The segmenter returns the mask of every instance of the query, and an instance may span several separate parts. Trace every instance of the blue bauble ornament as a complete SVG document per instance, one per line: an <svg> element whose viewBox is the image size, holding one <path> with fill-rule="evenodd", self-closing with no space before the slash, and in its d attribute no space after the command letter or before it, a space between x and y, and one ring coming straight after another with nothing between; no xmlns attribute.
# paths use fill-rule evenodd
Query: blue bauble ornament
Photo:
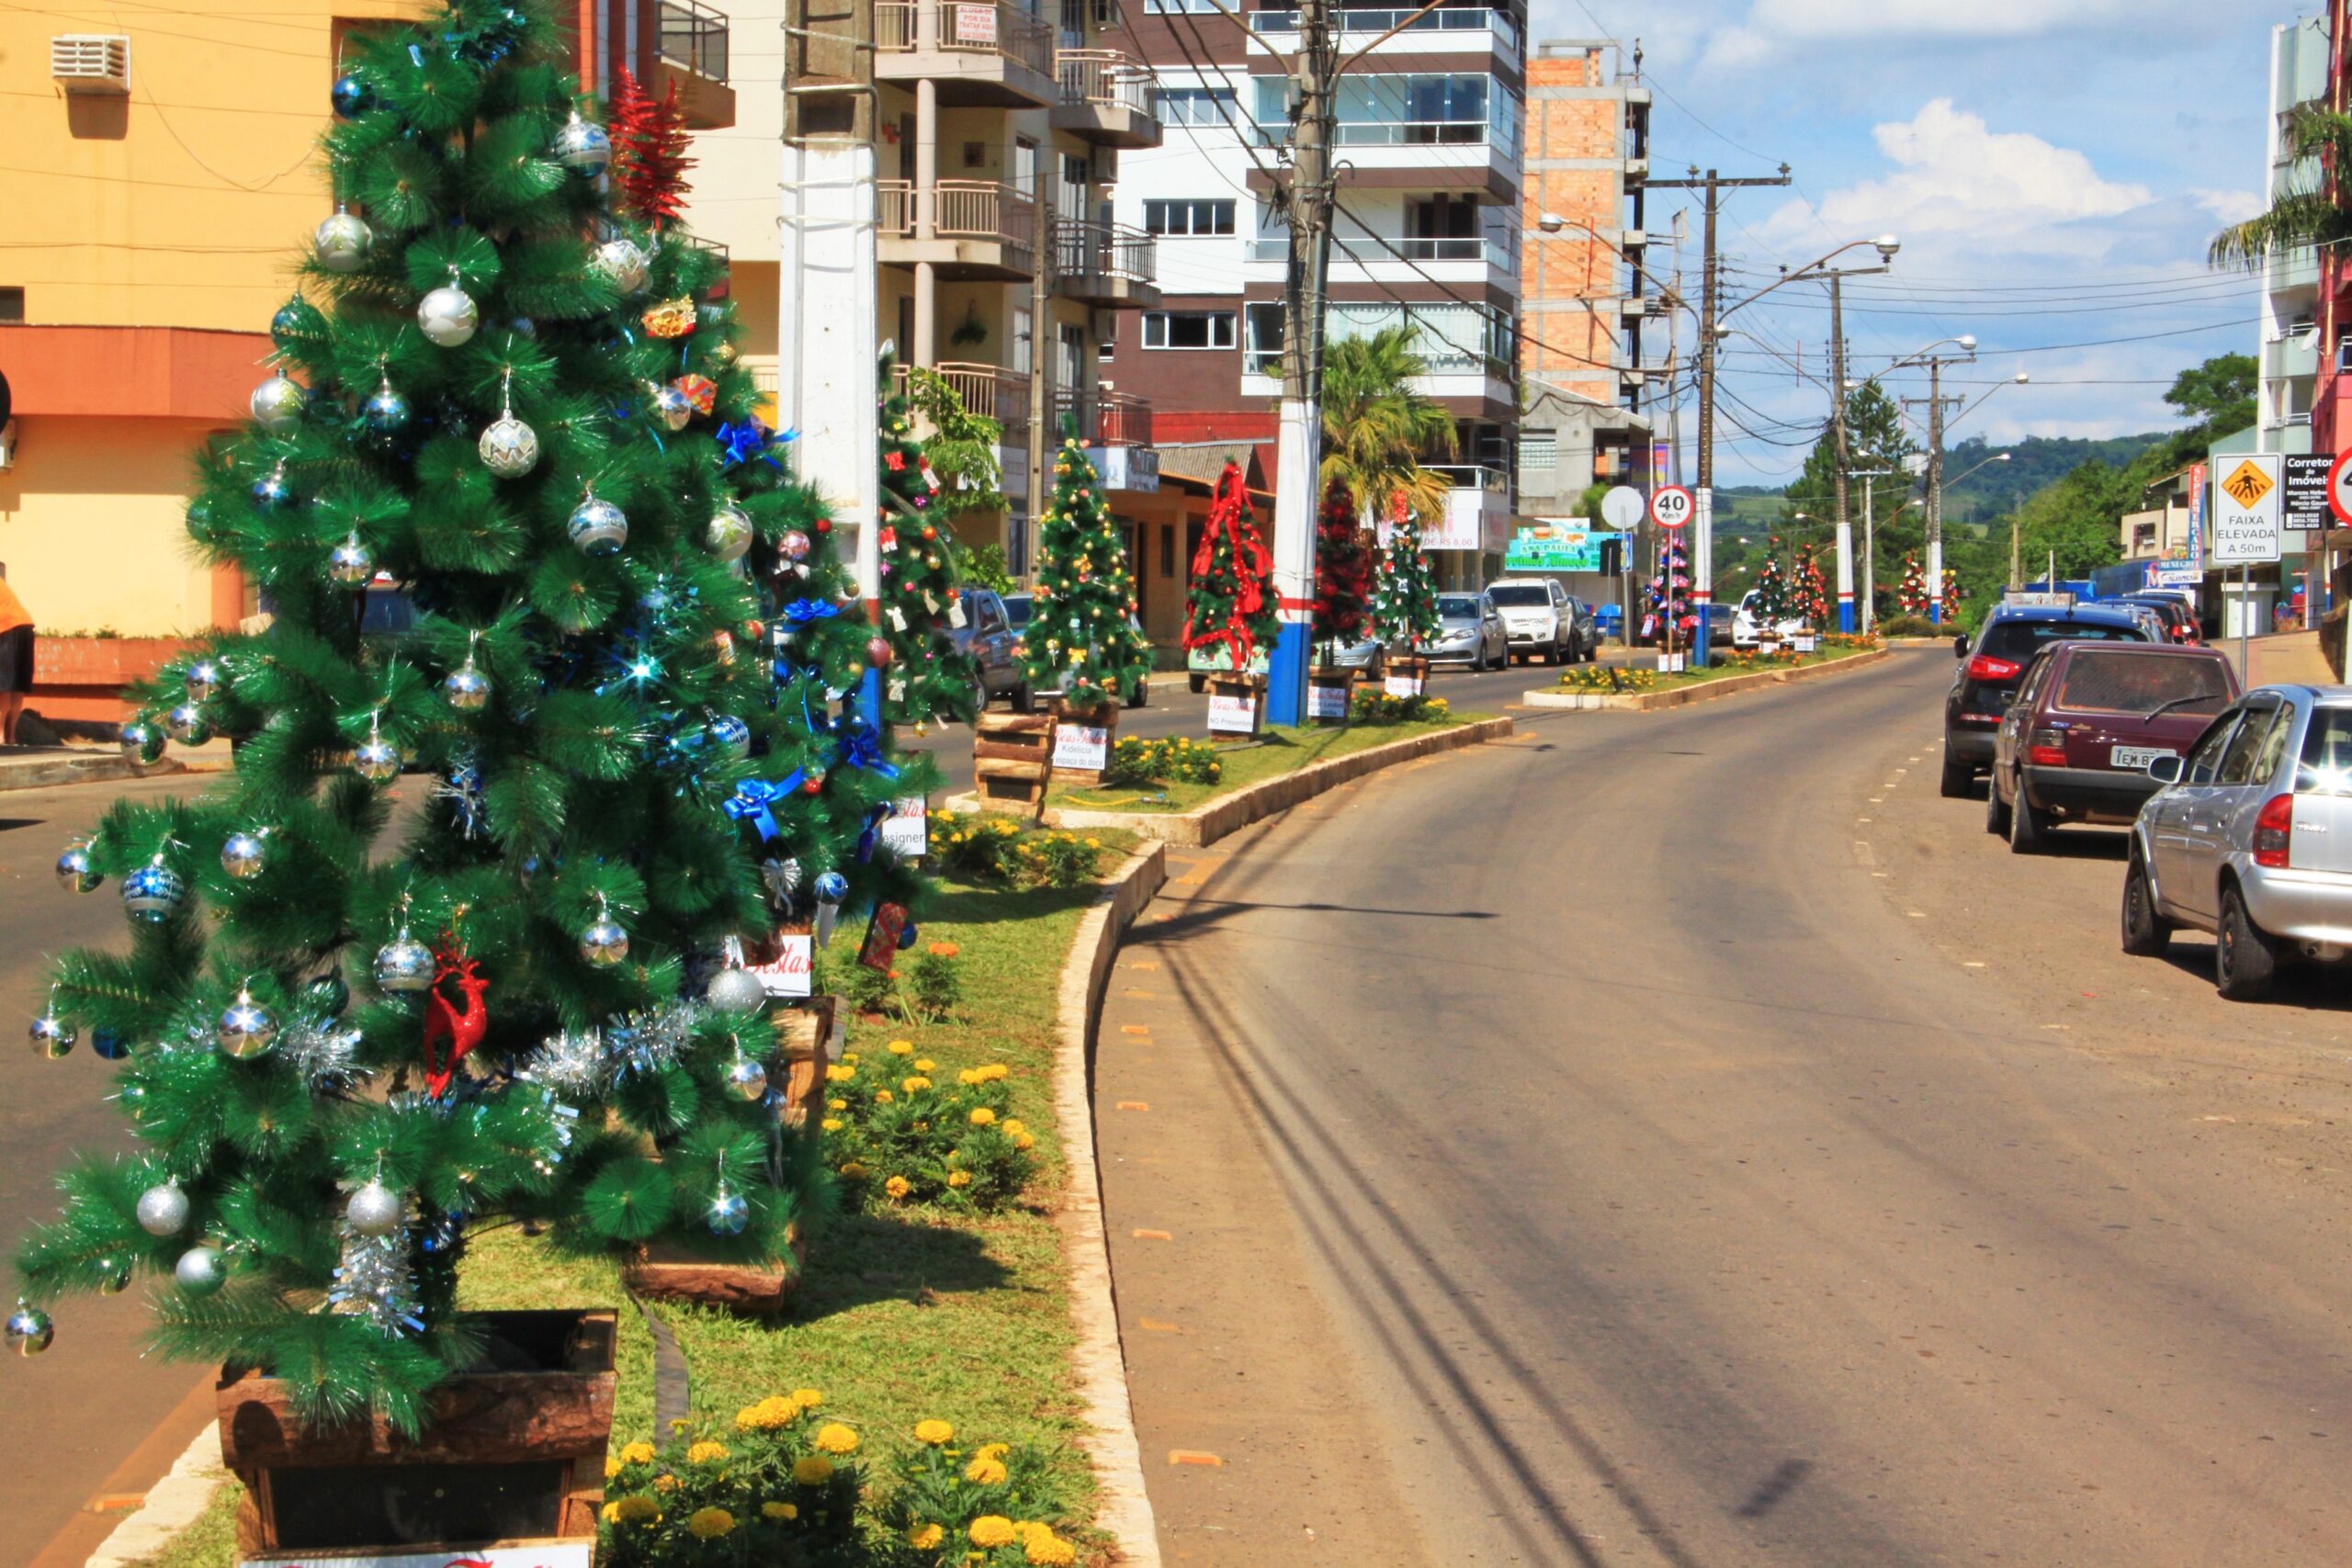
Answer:
<svg viewBox="0 0 2352 1568"><path fill-rule="evenodd" d="M333 111L338 118L348 121L356 118L375 107L375 96L372 89L356 75L347 73L334 82L330 96Z"/></svg>
<svg viewBox="0 0 2352 1568"><path fill-rule="evenodd" d="M130 1054L128 1037L112 1029L97 1029L93 1032L91 1043L94 1053L103 1060L122 1060Z"/></svg>
<svg viewBox="0 0 2352 1568"><path fill-rule="evenodd" d="M721 1189L713 1199L707 1216L708 1227L716 1235L739 1235L748 1227L750 1217L748 1203L741 1195Z"/></svg>
<svg viewBox="0 0 2352 1568"><path fill-rule="evenodd" d="M162 924L185 903L187 889L184 879L157 858L148 865L136 868L124 877L120 894L127 912L136 920L151 924Z"/></svg>
<svg viewBox="0 0 2352 1568"><path fill-rule="evenodd" d="M611 162L612 151L609 136L604 127L582 119L575 114L558 134L550 149L553 158L582 179L592 179L604 173Z"/></svg>
<svg viewBox="0 0 2352 1568"><path fill-rule="evenodd" d="M752 739L752 731L746 723L735 716L722 714L713 718L707 726L707 733L712 745L730 757L740 760L748 756Z"/></svg>
<svg viewBox="0 0 2352 1568"><path fill-rule="evenodd" d="M281 468L275 468L254 482L250 491L256 505L270 511L280 510L293 502L293 492Z"/></svg>
<svg viewBox="0 0 2352 1568"><path fill-rule="evenodd" d="M413 412L407 400L387 384L368 399L362 409L363 417L370 432L379 435L392 435L406 428L413 417Z"/></svg>
<svg viewBox="0 0 2352 1568"><path fill-rule="evenodd" d="M814 881L813 888L817 900L821 903L839 904L848 897L849 886L846 876L837 871L829 871L820 874Z"/></svg>

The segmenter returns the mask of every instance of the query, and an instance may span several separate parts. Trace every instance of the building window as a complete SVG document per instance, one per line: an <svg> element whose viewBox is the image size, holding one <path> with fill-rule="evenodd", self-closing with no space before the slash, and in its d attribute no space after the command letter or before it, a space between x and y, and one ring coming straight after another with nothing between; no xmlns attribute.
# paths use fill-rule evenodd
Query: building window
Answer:
<svg viewBox="0 0 2352 1568"><path fill-rule="evenodd" d="M1236 318L1231 311L1152 311L1142 314L1142 346L1148 349L1230 349L1236 346Z"/></svg>
<svg viewBox="0 0 2352 1568"><path fill-rule="evenodd" d="M0 322L21 323L25 321L25 289L20 287L0 288Z"/></svg>
<svg viewBox="0 0 2352 1568"><path fill-rule="evenodd" d="M1175 531L1173 524L1162 524L1159 532L1159 575L1165 578L1172 578L1175 574Z"/></svg>
<svg viewBox="0 0 2352 1568"><path fill-rule="evenodd" d="M1283 334L1283 306L1277 302L1247 304L1248 348L1244 369L1250 374L1274 375L1280 373Z"/></svg>
<svg viewBox="0 0 2352 1568"><path fill-rule="evenodd" d="M1176 237L1227 236L1235 233L1236 202L1230 198L1198 200L1148 200L1144 203L1146 230L1149 234Z"/></svg>
<svg viewBox="0 0 2352 1568"><path fill-rule="evenodd" d="M1225 88L1177 87L1160 87L1158 96L1158 118L1162 125L1222 127L1231 123L1237 111L1238 99L1234 90Z"/></svg>
<svg viewBox="0 0 2352 1568"><path fill-rule="evenodd" d="M1210 0L1144 0L1143 11L1148 15L1170 15L1182 13L1209 14L1216 12L1218 7Z"/></svg>
<svg viewBox="0 0 2352 1568"><path fill-rule="evenodd" d="M1555 468L1557 464L1557 440L1555 431L1521 430L1520 468L1526 472L1547 472Z"/></svg>
<svg viewBox="0 0 2352 1568"><path fill-rule="evenodd" d="M1102 333L1098 341L1098 361L1104 364L1111 364L1115 357L1118 315L1114 312L1100 312L1103 318Z"/></svg>

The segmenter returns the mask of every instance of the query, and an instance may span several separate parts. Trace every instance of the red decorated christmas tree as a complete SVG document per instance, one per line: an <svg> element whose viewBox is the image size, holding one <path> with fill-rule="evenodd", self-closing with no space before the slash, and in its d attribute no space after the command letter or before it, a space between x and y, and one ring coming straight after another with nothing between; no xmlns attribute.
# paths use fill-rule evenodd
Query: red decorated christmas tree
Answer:
<svg viewBox="0 0 2352 1568"><path fill-rule="evenodd" d="M1246 671L1258 649L1270 649L1278 633L1272 557L1255 524L1241 470L1229 461L1217 481L1200 546L1193 560L1183 644L1187 650L1208 649L1221 650L1215 668Z"/></svg>
<svg viewBox="0 0 2352 1568"><path fill-rule="evenodd" d="M688 187L684 175L695 163L686 154L691 143L684 109L679 106L677 82L673 78L662 99L652 100L628 69L619 69L609 130L613 156L609 170L622 209L658 229L679 219Z"/></svg>
<svg viewBox="0 0 2352 1568"><path fill-rule="evenodd" d="M1942 589L1942 613L1948 618L1953 615L1960 606L1962 598L1954 570L1947 568L1943 573Z"/></svg>
<svg viewBox="0 0 2352 1568"><path fill-rule="evenodd" d="M1350 490L1336 479L1328 490L1317 526L1316 597L1311 635L1316 643L1329 648L1361 635L1372 590L1372 560Z"/></svg>
<svg viewBox="0 0 2352 1568"><path fill-rule="evenodd" d="M1828 626L1831 616L1831 604L1825 578L1819 564L1817 547L1807 545L1798 549L1793 583L1793 598L1797 614L1816 629Z"/></svg>
<svg viewBox="0 0 2352 1568"><path fill-rule="evenodd" d="M1904 558L1903 574L1896 589L1896 602L1901 614L1913 616L1925 616L1928 609L1928 597L1925 572L1916 555L1906 554Z"/></svg>

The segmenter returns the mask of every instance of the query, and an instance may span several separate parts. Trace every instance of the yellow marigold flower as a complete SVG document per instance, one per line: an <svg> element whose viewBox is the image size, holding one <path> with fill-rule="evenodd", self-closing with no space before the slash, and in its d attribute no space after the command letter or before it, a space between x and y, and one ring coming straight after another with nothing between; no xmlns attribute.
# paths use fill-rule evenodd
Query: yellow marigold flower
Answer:
<svg viewBox="0 0 2352 1568"><path fill-rule="evenodd" d="M906 1538L910 1546L919 1551L930 1551L938 1548L944 1540L944 1529L937 1523L925 1523L910 1528Z"/></svg>
<svg viewBox="0 0 2352 1568"><path fill-rule="evenodd" d="M827 1109L832 1111L839 1112L845 1111L848 1108L848 1103L844 1099L834 1098L827 1100Z"/></svg>
<svg viewBox="0 0 2352 1568"><path fill-rule="evenodd" d="M805 1387L795 1390L791 1397L794 1403L804 1410L816 1408L823 1403L823 1396L820 1390Z"/></svg>
<svg viewBox="0 0 2352 1568"><path fill-rule="evenodd" d="M624 1467L624 1461L616 1455L608 1455L605 1467L605 1475L608 1480L616 1477Z"/></svg>
<svg viewBox="0 0 2352 1568"><path fill-rule="evenodd" d="M870 1172L862 1162L852 1161L844 1164L840 1168L840 1174L850 1180L861 1180L866 1178Z"/></svg>
<svg viewBox="0 0 2352 1568"><path fill-rule="evenodd" d="M972 1522L967 1534L975 1546L988 1551L1010 1543L1016 1538L1012 1521L1001 1516L982 1516Z"/></svg>
<svg viewBox="0 0 2352 1568"><path fill-rule="evenodd" d="M1016 1137L1027 1132L1024 1122L1014 1118L1008 1118L1002 1123L1002 1131L1009 1136Z"/></svg>
<svg viewBox="0 0 2352 1568"><path fill-rule="evenodd" d="M927 950L932 955L946 959L953 959L960 954L960 947L956 942L941 941L930 943Z"/></svg>
<svg viewBox="0 0 2352 1568"><path fill-rule="evenodd" d="M967 1087L972 1087L984 1080L979 1077L975 1070L967 1069L959 1072L958 1077L959 1083Z"/></svg>
<svg viewBox="0 0 2352 1568"><path fill-rule="evenodd" d="M960 1189L969 1185L971 1179L968 1172L962 1170L952 1171L947 1179L947 1184L950 1188Z"/></svg>
<svg viewBox="0 0 2352 1568"><path fill-rule="evenodd" d="M964 1157L961 1150L955 1150L950 1152L944 1156L944 1163L952 1168L960 1165Z"/></svg>
<svg viewBox="0 0 2352 1568"><path fill-rule="evenodd" d="M885 1089L876 1091L876 1099L878 1103L887 1104L895 1103L896 1097L891 1090Z"/></svg>
<svg viewBox="0 0 2352 1568"><path fill-rule="evenodd" d="M987 1485L1000 1484L1007 1479L1007 1467L998 1459L982 1456L972 1460L964 1472L966 1480L977 1484Z"/></svg>
<svg viewBox="0 0 2352 1568"><path fill-rule="evenodd" d="M656 1456L656 1450L650 1442L635 1441L627 1445L621 1450L620 1458L624 1464L640 1464L650 1463Z"/></svg>
<svg viewBox="0 0 2352 1568"><path fill-rule="evenodd" d="M1001 1459L1010 1452L1011 1444L999 1442L984 1445L976 1451L978 1457L990 1459Z"/></svg>
<svg viewBox="0 0 2352 1568"><path fill-rule="evenodd" d="M820 1124L821 1130L826 1133L835 1133L840 1131L844 1124L840 1119L833 1117L828 1117L821 1120Z"/></svg>
<svg viewBox="0 0 2352 1568"><path fill-rule="evenodd" d="M935 1070L936 1065L933 1060L926 1058L916 1059L913 1065L918 1073L930 1074Z"/></svg>
<svg viewBox="0 0 2352 1568"><path fill-rule="evenodd" d="M689 1429L691 1423L687 1418L678 1417L671 1420L668 1424L673 1433L683 1433Z"/></svg>
<svg viewBox="0 0 2352 1568"><path fill-rule="evenodd" d="M615 1522L624 1524L648 1523L658 1520L662 1516L662 1509L653 1498L639 1494L618 1499L608 1506L608 1514Z"/></svg>
<svg viewBox="0 0 2352 1568"><path fill-rule="evenodd" d="M855 1065L861 1061L861 1053L854 1051L844 1051L842 1060L849 1064Z"/></svg>
<svg viewBox="0 0 2352 1568"><path fill-rule="evenodd" d="M912 1055L914 1048L911 1043L903 1039L889 1042L887 1048L891 1055L902 1056Z"/></svg>
<svg viewBox="0 0 2352 1568"><path fill-rule="evenodd" d="M929 1077L918 1075L909 1077L901 1080L900 1089L910 1095L931 1088L933 1084Z"/></svg>
<svg viewBox="0 0 2352 1568"><path fill-rule="evenodd" d="M995 1111L984 1106L973 1110L969 1114L969 1122L973 1126L983 1127L993 1124L997 1120Z"/></svg>
<svg viewBox="0 0 2352 1568"><path fill-rule="evenodd" d="M1036 1568L1066 1568L1075 1561L1074 1546L1048 1533L1033 1534L1025 1544L1024 1561Z"/></svg>
<svg viewBox="0 0 2352 1568"><path fill-rule="evenodd" d="M1102 847L1099 840L1090 837L1084 840L1087 848L1098 850Z"/></svg>
<svg viewBox="0 0 2352 1568"><path fill-rule="evenodd" d="M885 1191L892 1200L904 1200L910 1191L910 1183L902 1176L893 1175L888 1179L885 1184Z"/></svg>
<svg viewBox="0 0 2352 1568"><path fill-rule="evenodd" d="M917 1423L913 1428L913 1434L919 1441L936 1447L943 1446L953 1438L954 1429L949 1422L934 1418L927 1418Z"/></svg>
<svg viewBox="0 0 2352 1568"><path fill-rule="evenodd" d="M698 1510L688 1518L687 1529L698 1539L707 1540L718 1539L732 1532L736 1522L732 1515L724 1508L709 1506Z"/></svg>
<svg viewBox="0 0 2352 1568"><path fill-rule="evenodd" d="M919 1120L913 1123L913 1130L918 1133L928 1133L931 1129L931 1122L927 1120Z"/></svg>
<svg viewBox="0 0 2352 1568"><path fill-rule="evenodd" d="M675 1491L679 1483L674 1474L664 1473L655 1477L653 1483L656 1491L665 1494Z"/></svg>
<svg viewBox="0 0 2352 1568"><path fill-rule="evenodd" d="M989 1065L982 1069L991 1081L1009 1077L1010 1068L1001 1063Z"/></svg>
<svg viewBox="0 0 2352 1568"><path fill-rule="evenodd" d="M690 1463L707 1463L723 1460L729 1456L729 1450L722 1443L713 1440L703 1440L693 1444L689 1449L687 1457Z"/></svg>
<svg viewBox="0 0 2352 1568"><path fill-rule="evenodd" d="M813 1486L823 1485L831 1481L834 1472L832 1462L821 1454L805 1456L796 1461L793 1467L793 1479L800 1484Z"/></svg>
<svg viewBox="0 0 2352 1568"><path fill-rule="evenodd" d="M762 1513L766 1518L786 1521L797 1519L798 1513L797 1506L791 1503L770 1501L762 1504Z"/></svg>
<svg viewBox="0 0 2352 1568"><path fill-rule="evenodd" d="M1024 1133L1013 1137L1012 1142L1017 1150L1026 1151L1035 1146L1035 1136Z"/></svg>
<svg viewBox="0 0 2352 1568"><path fill-rule="evenodd" d="M738 1428L746 1431L776 1429L790 1424L799 1415L799 1407L794 1401L780 1395L770 1395L739 1411L735 1418Z"/></svg>
<svg viewBox="0 0 2352 1568"><path fill-rule="evenodd" d="M857 1451L860 1440L856 1433L847 1426L838 1423L830 1423L820 1429L813 1440L814 1446L827 1453L838 1456L845 1456Z"/></svg>
<svg viewBox="0 0 2352 1568"><path fill-rule="evenodd" d="M827 1066L826 1077L829 1082L843 1082L854 1081L856 1076L854 1067L845 1064L838 1064Z"/></svg>

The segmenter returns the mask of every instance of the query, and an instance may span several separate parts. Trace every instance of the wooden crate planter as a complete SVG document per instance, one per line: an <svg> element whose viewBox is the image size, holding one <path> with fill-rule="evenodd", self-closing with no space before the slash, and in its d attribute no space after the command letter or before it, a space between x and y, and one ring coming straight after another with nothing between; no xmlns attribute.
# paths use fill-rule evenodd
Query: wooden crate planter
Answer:
<svg viewBox="0 0 2352 1568"><path fill-rule="evenodd" d="M1247 673L1221 672L1209 677L1210 739L1256 738L1262 733L1265 715L1266 676ZM1220 705L1227 716L1238 716L1242 704L1247 705L1247 727L1234 724L1229 716L1227 724L1218 724Z"/></svg>
<svg viewBox="0 0 2352 1568"><path fill-rule="evenodd" d="M1369 671L1336 666L1311 667L1308 675L1307 716L1313 723L1325 728L1347 723L1357 681L1361 677L1369 679Z"/></svg>
<svg viewBox="0 0 2352 1568"><path fill-rule="evenodd" d="M1388 684L1393 682L1409 682L1412 694L1426 694L1430 664L1425 657L1415 654L1394 655L1388 661L1381 690L1402 695L1400 689Z"/></svg>
<svg viewBox="0 0 2352 1568"><path fill-rule="evenodd" d="M806 1235L796 1224L788 1233L790 1257L752 1264L701 1257L684 1242L663 1236L638 1249L623 1262L624 1280L640 1297L690 1302L751 1315L774 1315L788 1307L806 1268ZM778 1060L783 1066L784 1122L796 1128L806 1125L811 1106L822 1103L825 1069L837 1056L842 1039L837 1022L846 1007L840 997L816 997L782 1013L777 1021Z"/></svg>
<svg viewBox="0 0 2352 1568"><path fill-rule="evenodd" d="M1057 693L1049 699L1056 716L1052 750L1051 783L1082 788L1098 788L1102 784L1105 767L1069 765L1066 761L1073 729L1100 729L1102 733L1102 753L1105 764L1116 743L1120 705L1113 701L1088 709L1072 706Z"/></svg>
<svg viewBox="0 0 2352 1568"><path fill-rule="evenodd" d="M254 1370L225 1369L215 1391L223 1461L245 1486L236 1525L240 1557L300 1555L307 1562L432 1548L519 1542L594 1542L614 1404L616 1312L599 1310L485 1313L490 1370L455 1376L427 1395L428 1425L413 1441L370 1419L317 1430L299 1424L285 1383Z"/></svg>
<svg viewBox="0 0 2352 1568"><path fill-rule="evenodd" d="M983 714L977 717L974 741L976 794L984 809L1015 811L1034 816L1041 812L1050 779L1056 721L1054 714Z"/></svg>

